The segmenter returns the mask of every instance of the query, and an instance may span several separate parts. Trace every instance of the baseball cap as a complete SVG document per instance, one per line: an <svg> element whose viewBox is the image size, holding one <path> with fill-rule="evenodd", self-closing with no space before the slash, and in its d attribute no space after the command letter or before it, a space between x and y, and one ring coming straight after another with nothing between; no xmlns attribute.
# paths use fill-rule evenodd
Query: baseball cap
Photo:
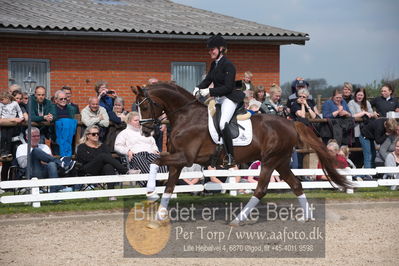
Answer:
<svg viewBox="0 0 399 266"><path fill-rule="evenodd" d="M299 88L297 87L308 87L309 84L304 80L297 80L295 86L295 87Z"/></svg>

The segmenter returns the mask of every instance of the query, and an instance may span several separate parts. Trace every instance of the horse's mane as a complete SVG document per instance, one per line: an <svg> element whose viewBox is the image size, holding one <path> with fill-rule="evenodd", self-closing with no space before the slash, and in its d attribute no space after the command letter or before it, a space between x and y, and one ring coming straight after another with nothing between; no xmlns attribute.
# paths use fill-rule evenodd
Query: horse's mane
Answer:
<svg viewBox="0 0 399 266"><path fill-rule="evenodd" d="M154 83L150 85L148 85L148 88L149 90L154 89L163 88L171 90L178 93L180 95L182 95L189 100L193 100L195 97L189 92L185 89L181 87L174 83L170 82L157 82L159 83Z"/></svg>

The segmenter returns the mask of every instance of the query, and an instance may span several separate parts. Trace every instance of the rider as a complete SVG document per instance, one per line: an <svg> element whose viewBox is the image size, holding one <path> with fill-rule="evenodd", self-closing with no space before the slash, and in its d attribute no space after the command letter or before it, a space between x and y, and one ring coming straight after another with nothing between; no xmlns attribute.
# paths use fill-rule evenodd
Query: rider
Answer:
<svg viewBox="0 0 399 266"><path fill-rule="evenodd" d="M202 96L210 95L215 97L217 102L221 104L221 116L219 125L223 140L224 146L227 156L229 166L234 165L233 148L231 134L228 126L227 126L233 115L238 104L242 102L245 96L241 90L235 88L235 81L236 69L232 62L229 61L225 55L227 52L227 47L225 39L220 35L214 35L209 38L207 42L207 47L212 60L214 60L211 65L210 69L204 80L198 85L198 87ZM213 89L208 87L213 83Z"/></svg>

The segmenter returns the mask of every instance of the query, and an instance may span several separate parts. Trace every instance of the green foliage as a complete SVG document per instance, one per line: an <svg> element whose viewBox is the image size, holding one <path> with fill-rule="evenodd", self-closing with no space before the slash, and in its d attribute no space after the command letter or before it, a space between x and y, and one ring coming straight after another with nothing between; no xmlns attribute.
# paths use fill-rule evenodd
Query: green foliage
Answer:
<svg viewBox="0 0 399 266"><path fill-rule="evenodd" d="M380 91L381 85L382 82L378 82L378 84L376 80L375 79L372 83L368 84L367 84L363 87L366 89L367 95L368 98L372 98L376 97L380 95Z"/></svg>

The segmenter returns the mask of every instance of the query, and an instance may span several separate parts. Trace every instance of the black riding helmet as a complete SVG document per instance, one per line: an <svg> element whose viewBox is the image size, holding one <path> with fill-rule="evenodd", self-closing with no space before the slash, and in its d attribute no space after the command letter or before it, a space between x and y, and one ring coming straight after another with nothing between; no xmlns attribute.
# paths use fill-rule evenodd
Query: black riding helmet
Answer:
<svg viewBox="0 0 399 266"><path fill-rule="evenodd" d="M217 47L219 47L223 46L223 47L227 48L227 44L224 38L220 35L213 35L215 36L211 36L207 41L207 48L209 49Z"/></svg>

